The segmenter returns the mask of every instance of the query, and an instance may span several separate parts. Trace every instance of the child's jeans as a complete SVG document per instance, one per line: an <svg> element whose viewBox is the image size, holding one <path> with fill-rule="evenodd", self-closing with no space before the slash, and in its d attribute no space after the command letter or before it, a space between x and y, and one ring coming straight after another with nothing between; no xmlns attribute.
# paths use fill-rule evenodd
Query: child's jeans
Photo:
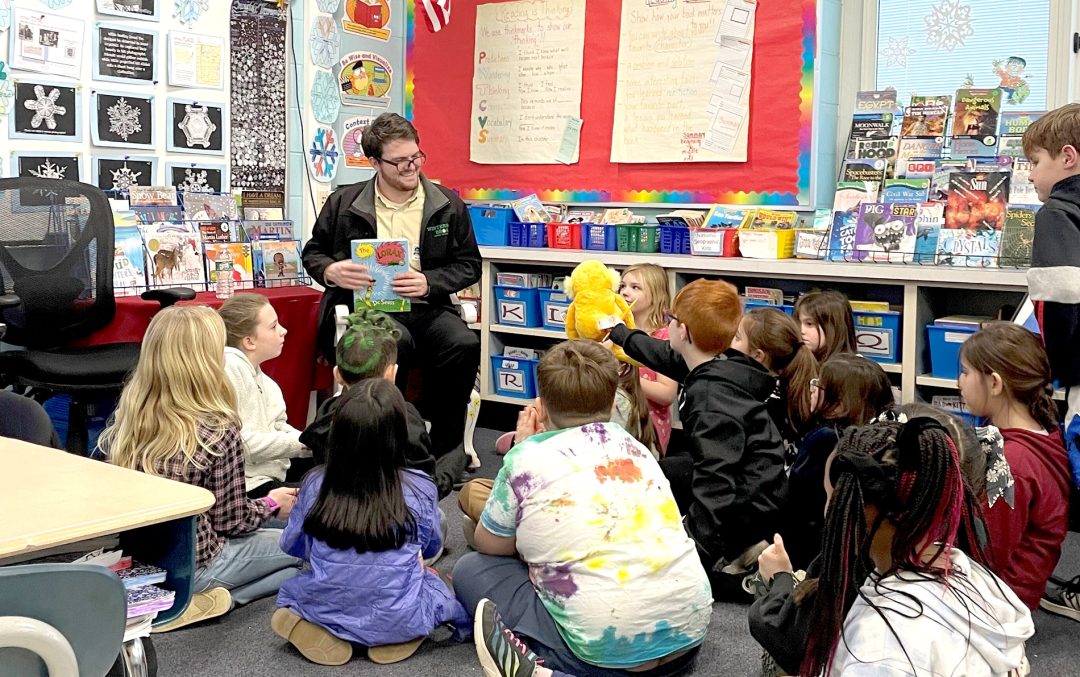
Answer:
<svg viewBox="0 0 1080 677"><path fill-rule="evenodd" d="M193 592L201 592L216 587L223 587L230 591L235 606L241 606L256 600L276 594L281 584L297 573L302 565L302 560L286 554L280 548L281 530L263 528L244 536L228 538L222 550L204 567L197 569L192 586Z"/></svg>

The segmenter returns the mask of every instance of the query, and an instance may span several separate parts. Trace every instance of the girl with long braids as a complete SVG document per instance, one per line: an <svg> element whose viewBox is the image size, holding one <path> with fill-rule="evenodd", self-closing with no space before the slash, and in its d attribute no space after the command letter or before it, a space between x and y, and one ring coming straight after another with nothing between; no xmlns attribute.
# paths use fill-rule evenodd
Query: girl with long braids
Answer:
<svg viewBox="0 0 1080 677"><path fill-rule="evenodd" d="M915 418L904 424L886 423L846 430L827 465L825 488L828 495L821 568L811 613L811 632L800 671L801 676L865 674L1003 676L1013 674L1024 663L1024 641L1035 632L1029 611L1016 594L987 568L987 558L975 535L976 499L965 485L956 446L941 425L929 418ZM883 439L876 429L894 427L896 436ZM972 551L969 556L956 546L964 542Z"/></svg>

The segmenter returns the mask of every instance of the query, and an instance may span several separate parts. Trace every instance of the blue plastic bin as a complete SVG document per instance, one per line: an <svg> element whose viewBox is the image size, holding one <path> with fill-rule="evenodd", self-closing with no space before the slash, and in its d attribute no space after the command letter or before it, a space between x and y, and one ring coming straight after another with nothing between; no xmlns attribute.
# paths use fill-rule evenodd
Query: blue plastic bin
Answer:
<svg viewBox="0 0 1080 677"><path fill-rule="evenodd" d="M860 311L853 311L853 317L855 326L857 350L859 354L877 362L894 364L899 361L900 351L900 313L896 311L882 311L878 312Z"/></svg>
<svg viewBox="0 0 1080 677"><path fill-rule="evenodd" d="M495 285L496 305L495 323L505 325L523 327L541 327L542 319L539 290L535 288L524 288Z"/></svg>
<svg viewBox="0 0 1080 677"><path fill-rule="evenodd" d="M777 305L754 299L746 299L744 302L744 311L749 311L758 308L774 308L782 311L788 315L793 317L794 306L790 304Z"/></svg>
<svg viewBox="0 0 1080 677"><path fill-rule="evenodd" d="M590 224L582 224L583 237L582 248L587 250L608 251L618 251L618 229L616 225L596 224Z"/></svg>
<svg viewBox="0 0 1080 677"><path fill-rule="evenodd" d="M536 373L538 360L534 359L491 356L494 388L497 395L526 399L531 399L537 397L536 382Z"/></svg>
<svg viewBox="0 0 1080 677"><path fill-rule="evenodd" d="M547 246L547 228L545 223L531 223L515 222L513 221L509 223L509 246L516 247L525 247L542 248Z"/></svg>
<svg viewBox="0 0 1080 677"><path fill-rule="evenodd" d="M929 338L931 361L931 373L933 377L948 379L958 379L960 360L959 356L961 345L972 335L978 331L974 328L944 327L933 325L928 325L927 330Z"/></svg>
<svg viewBox="0 0 1080 677"><path fill-rule="evenodd" d="M549 288L538 288L542 311L542 321L544 329L556 331L565 331L565 325L567 310L570 306L571 300L565 293L560 290Z"/></svg>
<svg viewBox="0 0 1080 677"><path fill-rule="evenodd" d="M691 253L690 242L689 229L685 227L664 225L660 225L660 252L668 254L684 254L688 255Z"/></svg>
<svg viewBox="0 0 1080 677"><path fill-rule="evenodd" d="M492 246L509 246L509 225L515 216L512 208L477 205L472 205L468 207L476 239L479 245Z"/></svg>

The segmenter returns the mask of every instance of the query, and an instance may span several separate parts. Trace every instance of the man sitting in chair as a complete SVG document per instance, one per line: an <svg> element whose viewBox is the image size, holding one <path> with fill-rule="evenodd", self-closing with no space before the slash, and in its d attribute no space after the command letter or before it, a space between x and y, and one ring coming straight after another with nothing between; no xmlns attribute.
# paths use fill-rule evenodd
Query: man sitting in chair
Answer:
<svg viewBox="0 0 1080 677"><path fill-rule="evenodd" d="M373 179L339 188L326 200L303 252L303 265L310 275L326 288L320 309L319 349L332 365L334 358L335 305L353 306L353 291L368 289L373 280L365 266L351 262L350 241L356 239L407 239L410 246L409 271L398 275L392 282L393 290L412 301L411 311L391 314L403 331L398 344L398 385L404 393L409 367L420 365L424 373L424 393L416 407L431 424L432 453L438 458L461 446L469 400L479 363L480 349L478 336L466 326L451 304L450 295L479 281L482 262L466 206L452 191L429 181L420 171L427 157L419 148L419 135L412 124L397 114L385 113L377 117L362 135L362 147L377 175Z"/></svg>

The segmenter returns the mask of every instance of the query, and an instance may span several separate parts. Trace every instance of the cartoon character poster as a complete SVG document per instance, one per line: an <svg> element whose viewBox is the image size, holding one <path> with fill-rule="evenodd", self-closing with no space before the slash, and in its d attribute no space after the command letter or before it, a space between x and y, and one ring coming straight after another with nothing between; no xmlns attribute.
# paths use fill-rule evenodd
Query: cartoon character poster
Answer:
<svg viewBox="0 0 1080 677"><path fill-rule="evenodd" d="M390 18L391 11L387 0L346 0L342 21L343 29L348 32L388 42L392 32L387 28Z"/></svg>
<svg viewBox="0 0 1080 677"><path fill-rule="evenodd" d="M387 108L390 103L390 92L393 75L393 69L389 62L380 55L369 52L351 52L340 60L339 82L341 90L341 101L343 105L382 108Z"/></svg>
<svg viewBox="0 0 1080 677"><path fill-rule="evenodd" d="M361 141L364 132L374 119L374 116L358 116L346 119L343 125L343 131L342 144L344 155L345 166L352 168L367 168L371 167L369 159L364 154Z"/></svg>
<svg viewBox="0 0 1080 677"><path fill-rule="evenodd" d="M995 60L992 64L995 74L999 77L1000 81L998 88L1002 90L1006 104L1022 104L1030 94L1030 87L1028 81L1023 77L1026 66L1026 60L1018 56L1010 56L1004 60Z"/></svg>

